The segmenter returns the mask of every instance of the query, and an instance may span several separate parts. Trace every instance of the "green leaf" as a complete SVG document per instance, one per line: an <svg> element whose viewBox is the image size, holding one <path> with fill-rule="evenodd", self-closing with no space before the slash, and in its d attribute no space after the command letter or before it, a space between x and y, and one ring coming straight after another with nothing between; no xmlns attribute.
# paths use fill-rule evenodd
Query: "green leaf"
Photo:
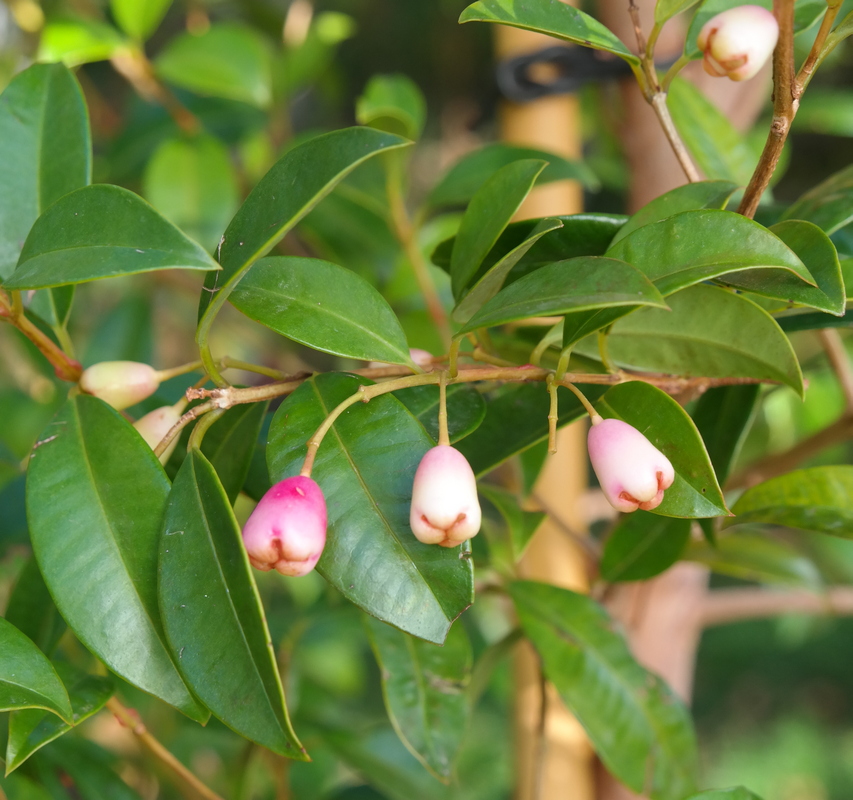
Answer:
<svg viewBox="0 0 853 800"><path fill-rule="evenodd" d="M452 627L443 646L416 639L366 615L364 619L370 641L381 671L383 694L387 711L395 730L409 751L431 772L446 783L452 777L454 764L466 729L470 710L466 688L470 679L473 658L470 642L463 626L459 624Z"/></svg>
<svg viewBox="0 0 853 800"><path fill-rule="evenodd" d="M309 760L290 725L274 651L258 593L236 519L214 469L202 453L194 449L186 457L176 477L168 501L160 544L158 593L166 634L173 654L185 680L216 717L239 734L279 754L302 760Z"/></svg>
<svg viewBox="0 0 853 800"><path fill-rule="evenodd" d="M32 640L45 654L50 655L66 628L66 624L59 614L41 575L35 558L31 557L21 571L10 596L4 617Z"/></svg>
<svg viewBox="0 0 853 800"><path fill-rule="evenodd" d="M545 162L531 159L513 162L502 168L486 181L473 197L462 219L453 247L450 264L451 283L454 297L458 298L477 273L479 267L533 186L538 176L545 167Z"/></svg>
<svg viewBox="0 0 853 800"><path fill-rule="evenodd" d="M62 62L68 67L110 59L119 50L128 46L127 40L112 26L95 20L72 17L65 17L51 20L45 25L40 38L37 57L39 61L54 62Z"/></svg>
<svg viewBox="0 0 853 800"><path fill-rule="evenodd" d="M229 225L220 243L218 259L223 268L216 276L207 277L200 302L199 316L203 319L214 295L221 305L231 289L254 262L265 254L343 178L364 161L380 152L409 145L406 140L368 128L361 127L339 130L316 137L288 151L267 173L249 195ZM213 314L218 310L219 305L214 304Z"/></svg>
<svg viewBox="0 0 853 800"><path fill-rule="evenodd" d="M719 481L724 484L737 457L754 415L760 390L759 384L714 387L704 392L700 398L691 416L707 448L712 465Z"/></svg>
<svg viewBox="0 0 853 800"><path fill-rule="evenodd" d="M12 775L5 777L0 772L0 788L6 792L7 797L15 798L13 800L56 800L55 795L48 794L48 791L22 775L18 774Z"/></svg>
<svg viewBox="0 0 853 800"><path fill-rule="evenodd" d="M853 136L853 93L846 89L810 87L808 92L804 94L797 115L797 130L827 135L847 137Z"/></svg>
<svg viewBox="0 0 853 800"><path fill-rule="evenodd" d="M695 161L708 178L730 181L740 185L747 185L756 164L756 156L750 149L745 138L719 109L692 82L677 77L672 83L668 92L667 103L674 124Z"/></svg>
<svg viewBox="0 0 853 800"><path fill-rule="evenodd" d="M33 546L43 577L63 617L80 640L112 670L136 686L171 704L196 721L206 721L207 715L188 692L170 657L163 637L156 592L158 543L161 523L169 491L169 481L151 449L120 414L95 397L80 395L69 400L46 430L30 458L27 483L27 509Z"/></svg>
<svg viewBox="0 0 853 800"><path fill-rule="evenodd" d="M853 327L853 314L837 316L819 312L802 313L780 316L775 318L782 330L787 333L806 330L814 330L826 328L840 328Z"/></svg>
<svg viewBox="0 0 853 800"><path fill-rule="evenodd" d="M619 56L633 66L639 66L639 59L605 26L592 17L570 6L560 3L523 3L516 0L481 0L466 8L460 17L460 23L479 21L503 24L545 34L583 46L606 51Z"/></svg>
<svg viewBox="0 0 853 800"><path fill-rule="evenodd" d="M528 581L516 581L509 588L523 628L542 659L545 675L555 686L564 702L585 728L597 753L609 770L631 789L654 800L679 800L696 788L697 760L695 736L688 710L659 677L643 669L633 658L624 639L613 630L613 623L603 608L588 597L554 586Z"/></svg>
<svg viewBox="0 0 853 800"><path fill-rule="evenodd" d="M231 408L206 432L201 448L202 452L214 468L232 507L247 477L258 437L269 405L268 401L239 405Z"/></svg>
<svg viewBox="0 0 853 800"><path fill-rule="evenodd" d="M367 125L414 140L420 138L426 118L426 103L424 97L417 84L405 75L400 74L376 75L371 78L356 104L356 120L363 125Z"/></svg>
<svg viewBox="0 0 853 800"><path fill-rule="evenodd" d="M794 471L757 485L747 490L732 508L737 517L726 521L725 526L746 523L764 523L805 529L853 539L853 466L839 465L817 467Z"/></svg>
<svg viewBox="0 0 853 800"><path fill-rule="evenodd" d="M7 620L0 616L0 712L16 709L37 708L48 710L69 721L72 715L71 707L65 687L49 661L30 639Z"/></svg>
<svg viewBox="0 0 853 800"><path fill-rule="evenodd" d="M318 350L350 358L404 365L411 365L408 344L401 325L387 301L363 278L348 269L320 259L296 257L269 257L257 262L231 294L231 302L243 313L286 337Z"/></svg>
<svg viewBox="0 0 853 800"><path fill-rule="evenodd" d="M738 270L749 269L780 269L789 271L812 286L815 281L795 253L764 227L734 212L707 209L683 212L638 229L609 248L606 255L630 263L651 279L664 296L694 284Z"/></svg>
<svg viewBox="0 0 853 800"><path fill-rule="evenodd" d="M629 218L625 224L614 235L611 246L639 228L668 218L684 211L706 209L724 209L728 201L738 186L733 182L721 180L712 180L686 184L658 196Z"/></svg>
<svg viewBox="0 0 853 800"><path fill-rule="evenodd" d="M433 208L466 204L491 176L500 169L518 160L531 159L546 161L547 165L537 179L540 184L563 180L575 180L581 182L589 190L599 189L598 177L581 161L571 161L549 151L503 143L491 143L463 156L447 171L428 196L427 204Z"/></svg>
<svg viewBox="0 0 853 800"><path fill-rule="evenodd" d="M69 318L75 294L75 285L69 285L35 291L27 307L29 311L38 316L48 325L54 328L59 327L65 327Z"/></svg>
<svg viewBox="0 0 853 800"><path fill-rule="evenodd" d="M797 219L812 222L829 235L853 222L853 164L828 178L804 194L782 214L782 220Z"/></svg>
<svg viewBox="0 0 853 800"><path fill-rule="evenodd" d="M607 338L607 348L613 361L632 368L687 376L749 378L786 384L802 396L803 388L801 371L790 342L770 315L746 297L721 288L698 284L666 298L671 310L643 309L615 323ZM587 340L576 347L579 353L598 359L597 342Z"/></svg>
<svg viewBox="0 0 853 800"><path fill-rule="evenodd" d="M739 786L731 788L718 790L711 790L692 795L685 800L762 800L759 796L754 794L744 787Z"/></svg>
<svg viewBox="0 0 853 800"><path fill-rule="evenodd" d="M544 384L517 384L502 386L487 396L486 417L477 430L460 442L457 447L468 460L477 476L482 476L508 459L545 439L548 435L549 396ZM562 426L586 416L586 412L578 399L567 389L560 387L558 391L558 426ZM583 389L588 399L594 402L604 391L604 387L588 386Z"/></svg>
<svg viewBox="0 0 853 800"><path fill-rule="evenodd" d="M395 397L384 395L351 407L339 417L319 447L312 475L324 492L328 508L328 539L317 570L348 599L372 615L418 637L440 644L444 641L451 624L473 600L473 569L465 550L424 545L416 540L409 527L412 479L418 464L432 443L421 425ZM273 483L299 473L307 450L306 444L331 410L369 381L353 376L332 373L314 376L284 401L273 419L266 453Z"/></svg>
<svg viewBox="0 0 853 800"><path fill-rule="evenodd" d="M662 25L671 18L685 11L694 5L700 0L657 0L654 12L654 20L656 25Z"/></svg>
<svg viewBox="0 0 853 800"><path fill-rule="evenodd" d="M704 564L715 572L740 579L770 584L793 585L817 590L822 587L821 575L814 563L791 545L780 540L768 538L743 529L728 536L720 536L714 545L703 542L692 542L684 554L684 559Z"/></svg>
<svg viewBox="0 0 853 800"><path fill-rule="evenodd" d="M58 738L71 729L72 725L50 714L37 710L21 710L10 715L6 760L7 775L18 767L40 748ZM86 674L63 662L58 662L56 668L67 689L71 704L73 726L77 725L92 716L103 707L115 690L111 677Z"/></svg>
<svg viewBox="0 0 853 800"><path fill-rule="evenodd" d="M156 150L147 164L143 177L143 196L171 222L210 251L215 248L223 231L239 205L237 178L227 148L213 136L201 135L196 137L167 139Z"/></svg>
<svg viewBox="0 0 853 800"><path fill-rule="evenodd" d="M489 508L485 503L483 529L488 539L491 560L495 562L495 556L507 567L512 568L522 557L533 535L546 517L545 513L522 510L520 498L516 494L492 485L484 484L480 487L481 498L494 507L500 517L500 522L496 524L490 519Z"/></svg>
<svg viewBox="0 0 853 800"><path fill-rule="evenodd" d="M698 47L697 41L699 33L707 21L723 11L742 5L741 0L705 0L698 8L689 26L685 46L685 54L690 58L700 58L702 54ZM794 29L795 35L804 31L813 25L826 9L825 0L798 0L795 5L794 18ZM754 4L773 11L772 0L755 0Z"/></svg>
<svg viewBox="0 0 853 800"><path fill-rule="evenodd" d="M265 108L272 102L272 54L269 42L254 29L237 23L224 22L215 24L202 34L184 33L172 39L154 60L154 66L159 76L168 82L201 95L218 97L245 102Z"/></svg>
<svg viewBox="0 0 853 800"><path fill-rule="evenodd" d="M50 205L65 194L88 184L91 178L91 139L86 105L80 88L72 74L60 64L36 64L17 75L0 95L0 184L5 188L0 194L0 280L8 278L14 270L24 241L37 217Z"/></svg>
<svg viewBox="0 0 853 800"><path fill-rule="evenodd" d="M513 268L536 243L544 235L562 227L562 222L557 219L546 218L540 221L523 241L499 260L474 282L469 291L464 293L451 315L456 322L465 323L486 302L492 299L501 289L508 275Z"/></svg>
<svg viewBox="0 0 853 800"><path fill-rule="evenodd" d="M783 241L803 262L817 283L816 287L806 285L797 277L788 272L774 270L769 273L764 270L729 273L721 279L723 283L758 294L808 306L839 316L844 314L846 307L845 286L835 245L821 229L812 223L799 220L789 220L772 226L769 230Z"/></svg>
<svg viewBox="0 0 853 800"><path fill-rule="evenodd" d="M39 217L27 237L16 270L5 284L6 288L24 289L58 286L110 277L175 268L199 270L217 270L217 264L198 244L188 238L134 193L116 186L98 184L79 189L64 196Z"/></svg>
<svg viewBox="0 0 853 800"><path fill-rule="evenodd" d="M601 577L610 582L646 580L660 574L674 564L681 556L689 540L691 525L689 520L660 516L639 510L630 514L623 515L607 539L600 564Z"/></svg>
<svg viewBox="0 0 853 800"><path fill-rule="evenodd" d="M121 29L129 36L138 41L144 41L156 30L169 8L172 0L110 0L110 8L115 19Z"/></svg>
<svg viewBox="0 0 853 800"><path fill-rule="evenodd" d="M701 437L693 422L679 404L668 395L650 384L638 380L611 387L594 405L602 417L620 419L635 427L670 460L676 474L674 484L666 491L663 501L654 513L673 517L698 518L725 515L729 513Z"/></svg>
<svg viewBox="0 0 853 800"><path fill-rule="evenodd" d="M483 421L486 411L486 404L478 390L469 384L453 384L446 388L446 401L449 437L452 445L474 431ZM433 441L437 442L439 435L438 422L439 400L440 393L439 387L426 385L413 387L395 392L395 397L417 418Z"/></svg>
<svg viewBox="0 0 853 800"><path fill-rule="evenodd" d="M610 258L596 257L579 257L545 266L506 287L490 300L458 331L456 335L482 327L489 327L529 317L587 311L593 309L623 306L635 307L641 305L666 308L666 304L653 284L639 271L627 263Z"/></svg>

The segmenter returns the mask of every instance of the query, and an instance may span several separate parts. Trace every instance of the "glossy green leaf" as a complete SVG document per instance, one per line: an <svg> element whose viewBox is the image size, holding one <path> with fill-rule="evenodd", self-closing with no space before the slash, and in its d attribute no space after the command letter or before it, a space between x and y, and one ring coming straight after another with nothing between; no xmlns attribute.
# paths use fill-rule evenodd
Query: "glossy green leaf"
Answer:
<svg viewBox="0 0 853 800"><path fill-rule="evenodd" d="M692 795L685 800L762 800L759 796L754 794L744 787L739 786L731 788L718 790L711 790Z"/></svg>
<svg viewBox="0 0 853 800"><path fill-rule="evenodd" d="M6 767L7 775L17 768L35 752L71 729L71 725L55 716L35 709L16 711L10 715L8 740L6 752ZM71 704L73 725L76 726L99 711L115 691L113 680L109 677L83 673L64 662L58 662L56 668L67 689Z"/></svg>
<svg viewBox="0 0 853 800"><path fill-rule="evenodd" d="M803 261L818 286L808 286L789 272L775 270L769 273L763 270L730 273L720 279L723 283L758 294L808 306L839 316L844 314L846 307L845 286L835 245L821 229L812 223L799 220L788 220L772 226L769 230L783 241Z"/></svg>
<svg viewBox="0 0 853 800"><path fill-rule="evenodd" d="M662 25L671 18L687 10L700 1L698 0L657 0L654 12L654 20L657 25Z"/></svg>
<svg viewBox="0 0 853 800"><path fill-rule="evenodd" d="M513 162L502 168L486 181L473 197L462 219L453 247L450 264L451 283L454 295L457 299L477 273L479 267L533 186L538 176L546 166L544 161L526 159Z"/></svg>
<svg viewBox="0 0 853 800"><path fill-rule="evenodd" d="M680 800L696 788L698 766L695 737L689 712L661 679L643 668L633 658L624 639L613 630L613 622L602 607L586 596L550 585L528 581L517 581L509 587L522 627L542 659L545 675L555 686L564 702L585 728L596 752L610 771L631 789L654 800Z"/></svg>
<svg viewBox="0 0 853 800"><path fill-rule="evenodd" d="M562 222L562 227L539 239L535 244L520 260L507 279L509 283L540 267L562 260L582 256L603 256L615 234L628 218L623 215L592 213L576 214L517 221L508 225L484 260L473 280L478 280L529 237L533 230L545 219L554 219ZM442 241L430 256L433 263L449 272L451 255L456 237Z"/></svg>
<svg viewBox="0 0 853 800"><path fill-rule="evenodd" d="M73 17L65 17L50 20L43 29L39 42L38 61L61 62L68 67L110 59L119 50L128 46L127 40L112 26L96 20Z"/></svg>
<svg viewBox="0 0 853 800"><path fill-rule="evenodd" d="M55 797L48 793L48 791L29 779L20 774L15 774L5 777L0 772L0 788L6 792L6 796L19 800L55 800Z"/></svg>
<svg viewBox="0 0 853 800"><path fill-rule="evenodd" d="M7 288L25 289L58 286L104 278L174 268L201 270L217 270L217 264L198 244L188 238L137 195L125 189L105 184L98 184L79 189L64 196L39 217L26 239L16 270L5 284Z"/></svg>
<svg viewBox="0 0 853 800"><path fill-rule="evenodd" d="M674 517L697 518L725 515L729 513L701 437L694 423L680 405L667 394L648 383L634 381L611 387L594 405L602 417L620 419L635 427L670 460L676 474L674 483L666 492L663 501L654 513Z"/></svg>
<svg viewBox="0 0 853 800"><path fill-rule="evenodd" d="M783 215L783 219L795 219L804 220L814 223L828 235L853 222L853 164L831 176L801 196Z"/></svg>
<svg viewBox="0 0 853 800"><path fill-rule="evenodd" d="M654 282L664 296L694 284L738 270L749 269L784 269L811 285L816 283L796 254L777 237L757 223L733 212L707 209L683 212L658 222L642 227L609 248L606 255L632 264Z"/></svg>
<svg viewBox="0 0 853 800"><path fill-rule="evenodd" d="M16 75L0 96L0 184L5 188L0 194L0 281L10 276L14 270L24 241L35 220L45 209L62 196L89 183L91 176L91 141L87 110L81 90L74 77L64 66L57 64L37 64Z"/></svg>
<svg viewBox="0 0 853 800"><path fill-rule="evenodd" d="M0 711L31 708L45 709L68 721L72 716L70 703L65 687L50 662L31 640L10 622L0 616Z"/></svg>
<svg viewBox="0 0 853 800"><path fill-rule="evenodd" d="M677 77L671 84L667 97L667 104L675 126L700 169L711 179L731 181L744 186L749 180L758 158L750 149L745 138L719 109L692 82Z"/></svg>
<svg viewBox="0 0 853 800"><path fill-rule="evenodd" d="M202 452L214 468L231 505L233 505L247 477L258 437L269 405L268 401L240 405L230 408L206 433L201 446Z"/></svg>
<svg viewBox="0 0 853 800"><path fill-rule="evenodd" d="M607 337L608 352L615 362L634 368L688 376L748 378L785 383L802 396L803 388L801 371L790 342L770 315L746 297L721 288L707 285L697 285L666 298L671 310L643 309L615 323ZM577 352L597 359L597 343L587 340L577 347Z"/></svg>
<svg viewBox="0 0 853 800"><path fill-rule="evenodd" d="M245 737L281 755L307 761L307 756L290 725L274 652L259 595L237 523L227 497L210 462L195 448L187 455L175 479L166 510L160 543L158 592L164 626L173 656L187 683L218 719Z"/></svg>
<svg viewBox="0 0 853 800"><path fill-rule="evenodd" d="M476 431L458 443L457 449L465 455L476 475L481 476L498 466L509 458L546 439L548 435L549 396L543 383L506 385L487 395L486 417ZM586 412L575 396L568 390L561 387L558 391L558 426L562 426L586 416ZM604 393L604 387L592 386L584 387L584 393L590 401L594 401Z"/></svg>
<svg viewBox="0 0 853 800"><path fill-rule="evenodd" d="M121 29L129 36L137 40L142 41L146 39L156 30L169 8L172 0L110 0L110 8L115 19Z"/></svg>
<svg viewBox="0 0 853 800"><path fill-rule="evenodd" d="M752 487L743 494L732 509L737 516L727 522L727 526L744 523L764 523L799 528L831 534L847 538L853 537L853 466L839 465L817 467L794 471Z"/></svg>
<svg viewBox="0 0 853 800"><path fill-rule="evenodd" d="M218 97L245 102L262 107L268 106L272 99L272 53L268 41L256 30L237 23L224 22L213 25L202 34L185 33L173 38L154 60L155 68L160 77L168 82L201 95Z"/></svg>
<svg viewBox="0 0 853 800"><path fill-rule="evenodd" d="M219 140L211 136L203 135L197 137L168 139L159 146L147 164L143 177L143 196L171 222L210 251L214 249L239 204L237 177L227 149Z"/></svg>
<svg viewBox="0 0 853 800"><path fill-rule="evenodd" d="M467 724L470 708L466 690L470 677L473 657L470 642L463 626L458 624L452 627L443 646L416 639L366 615L364 619L370 641L382 673L382 687L386 707L393 726L407 748L430 771L446 783L450 780Z"/></svg>
<svg viewBox="0 0 853 800"><path fill-rule="evenodd" d="M364 161L380 152L409 145L407 140L369 128L360 127L340 130L316 137L288 151L267 173L249 195L227 228L218 250L218 259L223 268L220 274L207 277L200 301L200 318L205 314L213 297L227 296L229 288L236 284L252 264L266 253L343 178Z"/></svg>
<svg viewBox="0 0 853 800"><path fill-rule="evenodd" d="M627 263L610 258L596 257L581 257L545 266L506 287L484 305L457 333L462 333L482 327L489 327L529 317L588 311L592 309L623 306L634 307L642 305L666 308L666 304L654 285L639 271Z"/></svg>
<svg viewBox="0 0 853 800"><path fill-rule="evenodd" d="M20 573L10 596L4 617L33 641L44 654L50 655L66 628L66 624L59 614L41 575L35 558L31 557Z"/></svg>
<svg viewBox="0 0 853 800"><path fill-rule="evenodd" d="M629 234L642 227L662 220L684 211L706 209L723 209L738 186L734 183L723 180L710 180L684 184L657 197L631 216L625 224L616 232L611 244L615 244Z"/></svg>
<svg viewBox="0 0 853 800"><path fill-rule="evenodd" d="M609 29L592 17L568 5L555 3L527 3L520 0L480 0L465 9L460 17L460 23L478 21L502 24L542 33L580 45L606 51L619 56L632 65L639 65L639 60Z"/></svg>
<svg viewBox="0 0 853 800"><path fill-rule="evenodd" d="M726 536L720 536L714 545L704 542L692 541L684 554L685 559L704 564L715 572L740 579L770 584L793 585L817 590L821 588L822 582L820 572L810 559L790 544L780 540L768 538L745 529Z"/></svg>
<svg viewBox="0 0 853 800"><path fill-rule="evenodd" d="M426 118L426 103L423 95L417 84L405 75L400 74L376 75L371 78L356 104L356 120L363 125L368 125L415 140L420 137Z"/></svg>
<svg viewBox="0 0 853 800"><path fill-rule="evenodd" d="M207 720L207 714L189 694L167 651L157 604L157 557L161 523L169 491L169 481L151 449L120 414L95 397L80 395L68 401L45 431L30 458L27 485L27 509L33 546L43 577L63 617L81 641L113 671L140 688L166 701L197 721Z"/></svg>
<svg viewBox="0 0 853 800"><path fill-rule="evenodd" d="M231 301L241 312L283 335L315 349L355 359L410 365L409 347L401 325L387 301L363 278L349 270L327 261L298 257L268 257L256 263L230 296Z"/></svg>
<svg viewBox="0 0 853 800"><path fill-rule="evenodd" d="M75 294L75 285L68 285L49 289L38 290L33 293L32 298L27 306L28 310L39 317L48 325L55 328L66 326L69 318Z"/></svg>
<svg viewBox="0 0 853 800"><path fill-rule="evenodd" d="M708 20L725 10L742 5L741 0L704 0L697 10L689 26L685 46L685 54L690 58L698 58L702 55L698 47L697 41L699 33ZM825 0L798 0L795 5L794 26L795 34L801 33L813 25L826 9ZM759 5L769 10L773 11L772 0L755 0L754 4Z"/></svg>
<svg viewBox="0 0 853 800"><path fill-rule="evenodd" d="M474 282L469 291L463 294L452 314L454 320L460 323L466 323L476 311L499 292L512 268L520 261L542 236L562 227L562 222L557 219L546 218L540 221L523 241L511 250Z"/></svg>
<svg viewBox="0 0 853 800"><path fill-rule="evenodd" d="M485 416L486 405L479 391L471 384L453 384L446 388L446 401L448 425L448 431L451 443L455 443L475 430L482 422ZM437 442L439 434L438 417L440 392L438 387L426 385L413 387L395 392L395 397L417 418L433 441Z"/></svg>
<svg viewBox="0 0 853 800"><path fill-rule="evenodd" d="M756 384L714 387L704 392L700 398L692 415L695 424L706 445L711 462L720 483L724 484L729 475L754 415L761 386Z"/></svg>
<svg viewBox="0 0 853 800"><path fill-rule="evenodd" d="M365 404L355 404L337 419L318 451L312 475L324 492L328 509L328 539L317 570L348 599L372 615L418 637L442 644L452 623L473 600L473 572L466 548L443 548L421 544L410 531L409 520L412 481L418 464L432 443L422 426L395 397L385 394ZM327 416L340 403L369 381L354 376L331 373L316 375L285 400L273 419L266 455L273 483L299 473L307 451L306 443Z"/></svg>
<svg viewBox="0 0 853 800"><path fill-rule="evenodd" d="M853 93L849 89L835 88L809 87L809 91L803 95L797 114L797 130L827 135L848 137L853 136Z"/></svg>
<svg viewBox="0 0 853 800"><path fill-rule="evenodd" d="M499 561L506 567L512 568L521 558L534 534L546 517L545 513L522 510L521 501L517 494L495 486L484 483L479 489L484 514L483 519L483 530L489 543L490 558L492 562ZM493 506L500 518L499 522L492 520L489 511L489 505Z"/></svg>
<svg viewBox="0 0 853 800"><path fill-rule="evenodd" d="M593 190L598 188L599 182L594 173L582 161L572 161L548 151L504 143L492 143L466 154L451 167L431 191L427 200L428 205L434 208L466 204L491 176L500 169L515 161L528 159L545 160L547 164L537 180L540 185L554 181L573 180L581 182L585 187Z"/></svg>
<svg viewBox="0 0 853 800"><path fill-rule="evenodd" d="M849 315L836 316L819 312L801 313L775 317L781 329L787 333L806 330L816 330L826 328L840 328L853 327L853 314Z"/></svg>
<svg viewBox="0 0 853 800"><path fill-rule="evenodd" d="M601 577L608 582L645 580L660 574L674 564L681 556L689 540L691 525L689 520L660 516L639 510L622 516L606 541L600 564Z"/></svg>

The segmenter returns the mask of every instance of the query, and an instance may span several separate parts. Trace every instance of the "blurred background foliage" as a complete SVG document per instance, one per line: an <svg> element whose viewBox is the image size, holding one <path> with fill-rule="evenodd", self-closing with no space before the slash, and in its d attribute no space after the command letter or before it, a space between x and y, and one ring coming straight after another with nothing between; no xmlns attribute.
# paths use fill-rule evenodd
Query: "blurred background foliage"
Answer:
<svg viewBox="0 0 853 800"><path fill-rule="evenodd" d="M490 27L455 24L467 0L321 0L182 0L134 17L131 0L7 0L0 7L0 88L37 56L74 64L89 107L95 146L94 180L131 187L211 251L241 199L282 152L308 134L355 123L356 100L376 73L405 73L426 99L425 131L413 158L410 197L424 199L439 173L468 151L495 138L497 102ZM387 722L376 665L359 614L314 574L299 580L258 575L280 661L285 667L289 707L313 764L285 764L213 721L203 730L128 685L120 690L167 746L204 780L229 799L280 797L286 780L298 800L453 798L492 800L512 794L512 677L508 659L500 660L492 674L475 675L480 696L453 785L447 789L427 774L401 744ZM849 800L853 791L853 621L848 619L786 617L711 628L702 639L693 700L709 786L741 783L772 800ZM147 276L81 285L69 330L83 365L114 359L141 360L163 367L193 359L191 327L200 285L198 278L163 271ZM365 167L345 182L284 243L285 252L316 254L355 269L382 289L400 315L412 346L441 350L395 236L385 223L379 172ZM29 557L20 464L62 400L65 390L31 346L7 326L0 341L0 611ZM118 774L143 798L181 796L146 761L108 713L102 713L43 751L1 784L9 798L68 798L62 786L63 770L94 790L87 797L122 798L124 790L108 776ZM846 164L853 149L853 47L846 44L817 75L795 124L785 173L773 191L785 203ZM740 463L786 447L838 418L844 401L813 333L794 336L811 387L804 405L789 391L765 388ZM614 85L602 84L583 89L585 160L602 186L586 196L588 209L622 213L628 177L614 127L620 111ZM221 315L213 349L291 372L348 366L287 342L233 312ZM809 557L826 584L853 580L853 542L789 533L781 548L754 576L769 583L805 581L790 560ZM509 633L505 607L486 592L463 620L478 656ZM426 216L422 244L424 251L453 232L458 216L446 212ZM178 377L132 414L180 398L188 379ZM841 442L812 463L852 463L850 445ZM93 665L80 645L69 657L85 668ZM753 583L720 574L714 585ZM243 496L237 513L246 516L253 502ZM447 276L434 270L443 292Z"/></svg>

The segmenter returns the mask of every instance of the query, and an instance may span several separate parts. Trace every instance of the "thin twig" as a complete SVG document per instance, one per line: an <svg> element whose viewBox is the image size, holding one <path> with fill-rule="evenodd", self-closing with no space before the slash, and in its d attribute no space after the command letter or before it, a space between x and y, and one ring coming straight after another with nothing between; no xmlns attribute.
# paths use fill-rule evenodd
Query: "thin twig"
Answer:
<svg viewBox="0 0 853 800"><path fill-rule="evenodd" d="M703 602L700 614L702 628L748 620L779 616L784 614L853 615L853 587L834 587L821 594L804 591L777 591L762 589L722 589L709 592Z"/></svg>
<svg viewBox="0 0 853 800"><path fill-rule="evenodd" d="M779 24L779 37L773 56L774 104L773 118L767 140L757 165L742 199L738 212L751 219L755 214L762 196L765 191L776 168L800 101L795 97L793 25L794 0L774 0L774 13Z"/></svg>
<svg viewBox="0 0 853 800"><path fill-rule="evenodd" d="M795 100L799 100L821 60L823 48L830 33L835 19L841 8L841 1L837 0L828 4L818 32L808 56L796 76L793 89Z"/></svg>
<svg viewBox="0 0 853 800"><path fill-rule="evenodd" d="M141 745L167 769L175 779L179 786L193 797L202 800L224 800L203 783L150 733L142 721L136 714L119 702L117 698L113 697L106 704L107 708L113 713L120 723L129 729L139 740Z"/></svg>
<svg viewBox="0 0 853 800"><path fill-rule="evenodd" d="M818 331L823 346L833 370L838 380L845 398L845 407L848 412L853 411L853 372L847 352L839 332L835 329L823 329Z"/></svg>
<svg viewBox="0 0 853 800"><path fill-rule="evenodd" d="M671 118L666 102L666 94L662 91L658 91L652 96L650 103L660 123L664 133L689 183L700 181L701 177L690 156Z"/></svg>

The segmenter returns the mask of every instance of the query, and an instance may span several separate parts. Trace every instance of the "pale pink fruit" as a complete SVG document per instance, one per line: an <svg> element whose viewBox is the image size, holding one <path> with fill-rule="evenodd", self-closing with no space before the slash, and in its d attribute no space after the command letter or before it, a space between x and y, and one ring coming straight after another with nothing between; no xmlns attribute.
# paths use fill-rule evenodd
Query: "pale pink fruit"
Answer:
<svg viewBox="0 0 853 800"><path fill-rule="evenodd" d="M302 576L311 571L321 556L326 540L327 510L323 494L317 483L309 477L295 476L284 480L274 485L261 499L245 524L242 534L245 547L252 565L262 571L276 570L282 574L292 576Z"/></svg>
<svg viewBox="0 0 853 800"><path fill-rule="evenodd" d="M456 449L448 445L439 445L428 451L421 460L414 477L410 517L411 528L417 539L423 543L454 547L478 534L481 521L481 511L478 500L475 475L465 457Z"/></svg>
<svg viewBox="0 0 853 800"><path fill-rule="evenodd" d="M704 55L703 67L707 73L716 77L727 77L734 81L746 80L756 75L769 58L777 42L779 31L778 23L772 12L758 5L744 5L727 10L713 17L702 28L696 43Z"/></svg>
<svg viewBox="0 0 853 800"><path fill-rule="evenodd" d="M78 383L83 392L96 396L118 410L131 406L153 394L159 386L160 382L158 372L148 364L129 361L100 362L84 370Z"/></svg>
<svg viewBox="0 0 853 800"><path fill-rule="evenodd" d="M659 506L663 499L665 490L672 485L675 475L674 470L669 460L637 429L621 420L605 419L595 416L588 435L588 446L591 463L608 502L619 511L630 512L640 509L651 510Z"/></svg>
<svg viewBox="0 0 853 800"><path fill-rule="evenodd" d="M137 420L133 425L150 447L154 449L173 426L180 420L181 414L174 406L164 406L150 412ZM177 444L179 437L176 436L160 456L160 461L164 464L168 461Z"/></svg>

